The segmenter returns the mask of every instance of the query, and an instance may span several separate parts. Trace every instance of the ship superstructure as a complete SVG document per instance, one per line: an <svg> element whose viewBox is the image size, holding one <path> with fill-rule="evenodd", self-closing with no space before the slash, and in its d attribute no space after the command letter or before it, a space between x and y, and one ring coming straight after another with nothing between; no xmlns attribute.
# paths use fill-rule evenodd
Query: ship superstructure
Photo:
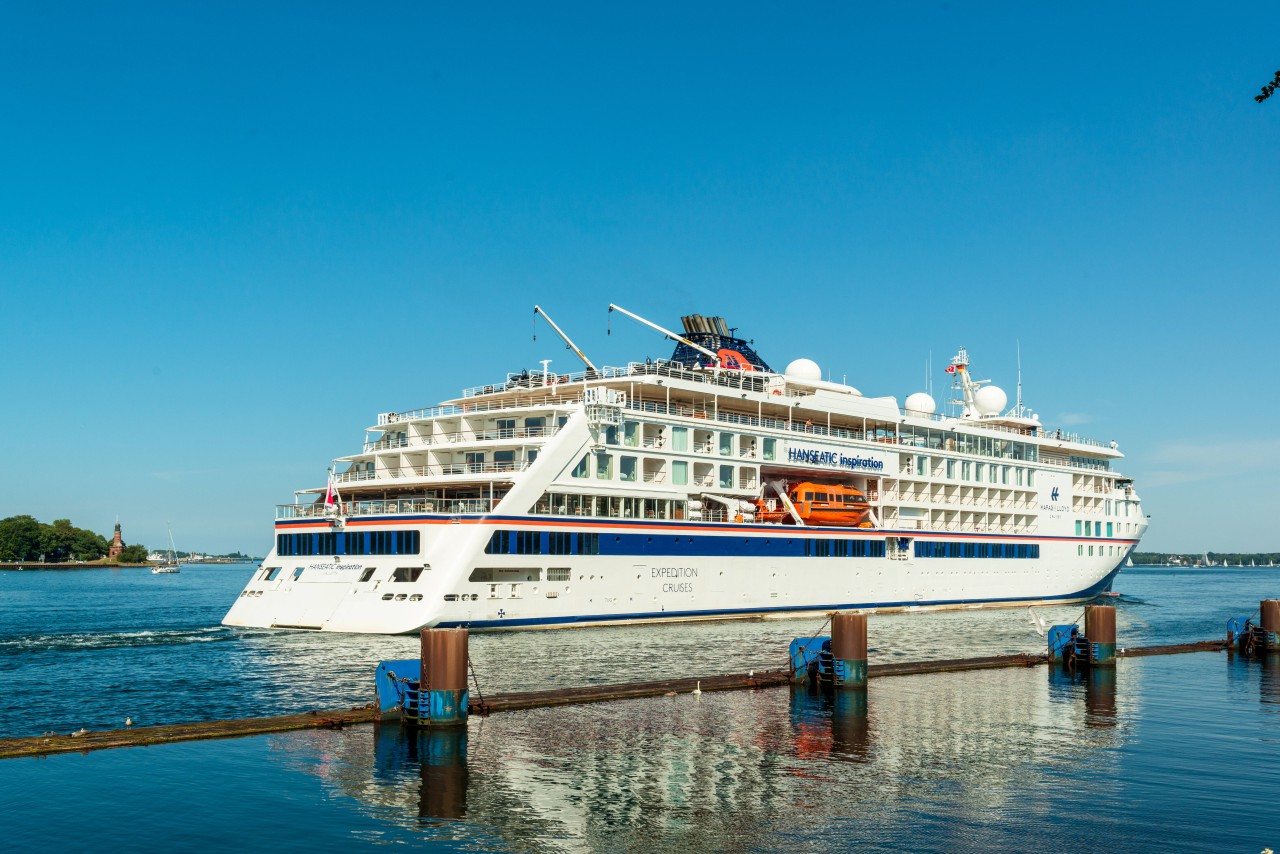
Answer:
<svg viewBox="0 0 1280 854"><path fill-rule="evenodd" d="M304 490L276 511L274 548L223 619L228 625L403 634L428 626L515 628L800 614L845 609L943 608L1081 601L1106 590L1148 524L1132 481L1113 469L1122 456L1116 445L1047 429L1020 403L1007 413L1004 391L971 377L963 348L948 366L958 393L956 415L938 415L931 395L868 398L849 385L823 380L816 364L799 358L778 374L720 318L688 316L679 335L617 308L678 341L672 358L598 368L560 332L587 369L562 375L548 368L521 371L432 408L379 414L359 453L340 458L330 486Z"/></svg>

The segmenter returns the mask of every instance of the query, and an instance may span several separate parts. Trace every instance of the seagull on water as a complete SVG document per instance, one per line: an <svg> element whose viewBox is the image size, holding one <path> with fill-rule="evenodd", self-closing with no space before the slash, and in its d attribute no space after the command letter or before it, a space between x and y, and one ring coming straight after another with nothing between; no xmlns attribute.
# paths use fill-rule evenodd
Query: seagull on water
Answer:
<svg viewBox="0 0 1280 854"><path fill-rule="evenodd" d="M125 724L126 728L132 728L133 722L131 716L126 717Z"/></svg>

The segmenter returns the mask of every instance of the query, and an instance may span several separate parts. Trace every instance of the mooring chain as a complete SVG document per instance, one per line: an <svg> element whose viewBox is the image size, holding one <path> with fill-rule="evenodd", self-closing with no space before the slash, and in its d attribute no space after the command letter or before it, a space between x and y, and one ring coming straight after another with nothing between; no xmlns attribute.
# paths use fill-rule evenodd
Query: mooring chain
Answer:
<svg viewBox="0 0 1280 854"><path fill-rule="evenodd" d="M476 692L479 697L479 707L482 714L487 714L488 712L479 681L473 662L468 654L467 661L467 665L476 689Z"/></svg>

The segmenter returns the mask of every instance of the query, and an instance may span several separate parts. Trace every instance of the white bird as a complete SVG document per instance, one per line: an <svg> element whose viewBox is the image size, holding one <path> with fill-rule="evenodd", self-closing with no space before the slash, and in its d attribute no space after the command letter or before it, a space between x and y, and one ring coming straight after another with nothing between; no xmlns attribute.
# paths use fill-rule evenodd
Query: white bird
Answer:
<svg viewBox="0 0 1280 854"><path fill-rule="evenodd" d="M1046 637L1047 633L1047 625L1044 619L1039 615L1029 606L1028 610L1033 628L1041 638Z"/></svg>
<svg viewBox="0 0 1280 854"><path fill-rule="evenodd" d="M754 676L754 672L753 670L749 670L748 675L749 678Z"/></svg>
<svg viewBox="0 0 1280 854"><path fill-rule="evenodd" d="M696 684L695 689L691 693L694 695L699 696L703 693L700 688L700 679Z"/></svg>
<svg viewBox="0 0 1280 854"><path fill-rule="evenodd" d="M133 722L131 716L126 717L125 724L126 728L132 728Z"/></svg>
<svg viewBox="0 0 1280 854"><path fill-rule="evenodd" d="M79 731L74 732L70 733L71 737L81 737L85 736L90 733L87 729L82 727Z"/></svg>

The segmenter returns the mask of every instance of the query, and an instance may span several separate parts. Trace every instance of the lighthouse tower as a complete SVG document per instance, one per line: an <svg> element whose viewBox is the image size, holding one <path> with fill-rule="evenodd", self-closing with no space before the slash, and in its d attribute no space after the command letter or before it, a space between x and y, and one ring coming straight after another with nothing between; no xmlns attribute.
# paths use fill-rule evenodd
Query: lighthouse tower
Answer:
<svg viewBox="0 0 1280 854"><path fill-rule="evenodd" d="M118 557L123 552L124 546L122 539L121 525L118 519L114 527L114 535L113 540L109 548L108 556L112 558Z"/></svg>

